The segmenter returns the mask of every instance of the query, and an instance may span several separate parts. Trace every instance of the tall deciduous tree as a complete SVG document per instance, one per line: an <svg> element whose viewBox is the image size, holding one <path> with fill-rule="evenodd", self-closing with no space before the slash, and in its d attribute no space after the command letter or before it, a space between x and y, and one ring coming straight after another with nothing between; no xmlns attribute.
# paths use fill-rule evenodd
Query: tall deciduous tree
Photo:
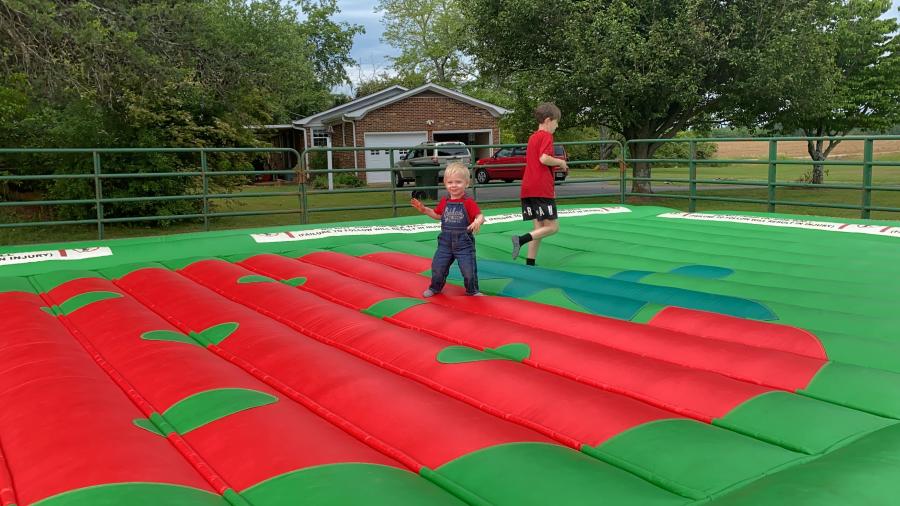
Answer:
<svg viewBox="0 0 900 506"><path fill-rule="evenodd" d="M781 133L792 134L799 131L802 135L813 137L843 136L856 130L873 131L886 131L900 120L900 38L897 21L892 18L881 18L891 7L890 0L841 0L832 5L831 16L821 30L819 57L808 59L809 78L818 85L810 89L806 87L791 95L782 107L764 119L770 128ZM841 140L822 138L808 141L808 153L814 162L825 161ZM824 181L824 168L822 164L814 164L810 179L812 183L819 184Z"/></svg>
<svg viewBox="0 0 900 506"><path fill-rule="evenodd" d="M382 22L385 28L382 40L400 50L400 55L392 58L393 68L401 77L412 75L424 75L426 80L446 85L459 85L471 77L472 69L468 58L463 51L466 21L459 6L458 0L379 0L375 10L383 12Z"/></svg>
<svg viewBox="0 0 900 506"><path fill-rule="evenodd" d="M3 0L0 7L0 147L100 147L247 146L258 142L245 125L286 121L331 105L330 87L345 81L352 37L361 27L335 23L330 18L336 11L335 0L302 0L291 6L278 0ZM188 178L169 178L165 182L148 178L140 180L111 180L104 183L105 196L129 196L158 193L175 194L193 191ZM136 172L194 166L194 159L122 159L118 165ZM25 165L50 170L83 171L76 163L59 163L46 157L23 164L0 158L0 167ZM40 188L62 197L76 197L88 191L78 180L53 181L51 188ZM144 215L190 212L195 202L169 201L155 204L159 209L144 209ZM129 212L129 205L108 206L109 215Z"/></svg>
<svg viewBox="0 0 900 506"><path fill-rule="evenodd" d="M814 30L824 0L561 0L552 4L537 0L461 0L470 27L469 48L482 72L506 76L505 82L533 100L554 100L563 110L567 122L606 126L628 139L665 139L691 127L703 126L713 117L733 110L756 111L776 101L785 86L795 81L791 77L806 40ZM661 143L632 144L631 156L649 160ZM650 166L646 163L636 163L634 177L650 177ZM651 192L650 182L634 181L633 191Z"/></svg>
<svg viewBox="0 0 900 506"><path fill-rule="evenodd" d="M383 71L361 79L355 87L354 98L360 98L372 94L397 85L410 89L425 84L426 80L425 76L418 74L392 75L387 72Z"/></svg>

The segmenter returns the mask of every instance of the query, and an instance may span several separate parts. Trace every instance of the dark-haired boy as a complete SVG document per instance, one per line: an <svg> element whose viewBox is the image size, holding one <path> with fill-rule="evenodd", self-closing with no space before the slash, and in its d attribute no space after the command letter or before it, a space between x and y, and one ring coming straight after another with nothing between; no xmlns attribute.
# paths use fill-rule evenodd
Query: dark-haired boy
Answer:
<svg viewBox="0 0 900 506"><path fill-rule="evenodd" d="M568 168L567 161L554 157L553 134L557 128L561 113L558 107L552 103L542 103L535 108L534 117L538 124L537 130L530 136L526 150L526 161L520 194L523 220L535 222L532 232L519 236L512 236L512 259L518 258L521 246L527 244L526 265L534 265L541 239L558 232L559 228L555 197L553 167Z"/></svg>

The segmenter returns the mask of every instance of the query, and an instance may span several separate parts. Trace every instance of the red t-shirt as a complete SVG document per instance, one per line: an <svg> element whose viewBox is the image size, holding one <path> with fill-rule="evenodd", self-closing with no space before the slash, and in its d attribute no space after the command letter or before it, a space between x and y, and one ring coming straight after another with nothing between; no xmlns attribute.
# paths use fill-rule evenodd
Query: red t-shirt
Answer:
<svg viewBox="0 0 900 506"><path fill-rule="evenodd" d="M442 197L438 204L434 207L434 212L439 215L442 215L448 201L449 202L462 202L467 213L469 223L470 225L481 212L480 209L475 200L465 194L461 199L451 199L447 196Z"/></svg>
<svg viewBox="0 0 900 506"><path fill-rule="evenodd" d="M548 198L555 198L554 176L552 168L540 162L540 158L544 154L554 156L553 135L545 130L537 130L530 136L526 150L526 161L520 194L521 198L535 197Z"/></svg>

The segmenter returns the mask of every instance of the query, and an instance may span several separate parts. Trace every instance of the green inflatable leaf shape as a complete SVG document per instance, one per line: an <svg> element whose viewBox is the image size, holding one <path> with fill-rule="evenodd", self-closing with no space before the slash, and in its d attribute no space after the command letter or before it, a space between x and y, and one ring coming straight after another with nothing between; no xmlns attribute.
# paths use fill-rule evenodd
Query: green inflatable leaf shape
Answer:
<svg viewBox="0 0 900 506"><path fill-rule="evenodd" d="M411 307L427 303L421 299L403 297L386 299L375 303L361 312L377 318L383 318L387 316L393 316Z"/></svg>
<svg viewBox="0 0 900 506"><path fill-rule="evenodd" d="M531 350L529 345L522 343L511 343L499 347L495 349L487 348L486 350L499 355L504 356L512 360L520 362L530 357Z"/></svg>
<svg viewBox="0 0 900 506"><path fill-rule="evenodd" d="M144 418L133 419L133 424L136 426L154 434L165 437L162 433L151 420Z"/></svg>
<svg viewBox="0 0 900 506"><path fill-rule="evenodd" d="M60 314L59 307L55 305L51 307L43 306L40 309L44 312L54 317Z"/></svg>
<svg viewBox="0 0 900 506"><path fill-rule="evenodd" d="M277 402L277 398L269 394L253 390L238 388L228 388L205 391L195 394L179 401L164 412L163 416L174 428L178 433L182 435L207 424L241 411Z"/></svg>
<svg viewBox="0 0 900 506"><path fill-rule="evenodd" d="M73 296L58 306L59 310L62 314L67 316L76 311L86 306L99 301L123 297L121 293L102 291L92 291Z"/></svg>
<svg viewBox="0 0 900 506"><path fill-rule="evenodd" d="M203 506L229 506L228 501L220 495L186 486L157 483L114 483L116 484L96 485L64 492L33 503L32 506L115 506L119 505L138 506L180 505Z"/></svg>
<svg viewBox="0 0 900 506"><path fill-rule="evenodd" d="M235 322L227 322L213 326L212 326L198 333L191 333L191 335L195 336L203 343L217 345L219 344L231 335L239 326L239 324Z"/></svg>
<svg viewBox="0 0 900 506"><path fill-rule="evenodd" d="M522 343L511 343L499 347L495 349L487 348L483 351L463 346L449 346L438 353L437 358L438 362L448 364L455 364L489 360L510 360L520 362L529 357L531 352L529 345Z"/></svg>
<svg viewBox="0 0 900 506"><path fill-rule="evenodd" d="M476 450L443 464L434 471L448 483L464 483L467 490L477 491L482 504L536 505L587 505L591 504L657 506L682 506L696 503L653 484L618 467L560 445L544 443L507 443ZM777 504L775 501L753 504ZM428 471L419 474L427 475Z"/></svg>
<svg viewBox="0 0 900 506"><path fill-rule="evenodd" d="M196 340L187 335L178 332L166 330L156 330L142 333L140 339L156 341L160 341L179 342L198 346L202 346Z"/></svg>
<svg viewBox="0 0 900 506"><path fill-rule="evenodd" d="M275 280L271 278L265 276L257 275L248 275L240 278L236 281L240 284L259 283L264 283L275 282Z"/></svg>
<svg viewBox="0 0 900 506"><path fill-rule="evenodd" d="M274 506L285 506L302 504L315 505L415 506L467 506L464 502L430 482L404 469L385 465L361 463L340 463L307 467L289 472L267 479L241 491L248 504Z"/></svg>
<svg viewBox="0 0 900 506"><path fill-rule="evenodd" d="M291 279L281 280L281 283L294 287L300 286L306 283L307 279L306 277L296 277Z"/></svg>

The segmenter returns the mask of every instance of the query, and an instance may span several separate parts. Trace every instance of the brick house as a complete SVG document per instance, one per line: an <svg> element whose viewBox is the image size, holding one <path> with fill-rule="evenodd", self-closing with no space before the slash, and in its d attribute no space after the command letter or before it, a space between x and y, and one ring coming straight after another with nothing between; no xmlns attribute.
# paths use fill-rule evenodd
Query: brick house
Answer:
<svg viewBox="0 0 900 506"><path fill-rule="evenodd" d="M356 151L329 152L328 165L334 168L390 168L390 150L385 148L399 148L393 151L395 161L406 152L405 148L429 141L460 141L470 145L479 145L500 143L499 119L510 111L500 107L435 84L426 84L413 89L395 86L293 122L290 130L303 132L295 149L301 152L306 147L363 147L382 148ZM390 171L361 173L369 184L390 182ZM490 148L476 148L476 158L490 156Z"/></svg>

